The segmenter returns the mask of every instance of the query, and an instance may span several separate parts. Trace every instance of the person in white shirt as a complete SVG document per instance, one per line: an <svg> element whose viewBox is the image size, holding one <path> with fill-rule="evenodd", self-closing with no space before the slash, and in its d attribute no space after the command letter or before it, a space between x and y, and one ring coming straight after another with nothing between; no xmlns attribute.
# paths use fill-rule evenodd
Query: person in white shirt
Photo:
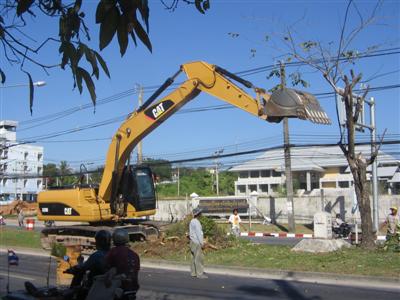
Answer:
<svg viewBox="0 0 400 300"><path fill-rule="evenodd" d="M231 223L231 230L232 234L239 238L240 234L240 227L241 219L239 215L238 214L238 209L235 208L233 211L233 214L230 216L229 221L230 225Z"/></svg>
<svg viewBox="0 0 400 300"><path fill-rule="evenodd" d="M191 262L191 276L203 279L204 278L208 278L204 273L204 256L202 251L204 247L204 240L203 235L202 226L199 220L202 210L199 208L195 208L193 211L193 218L190 222L189 226L190 248L191 253L192 257Z"/></svg>

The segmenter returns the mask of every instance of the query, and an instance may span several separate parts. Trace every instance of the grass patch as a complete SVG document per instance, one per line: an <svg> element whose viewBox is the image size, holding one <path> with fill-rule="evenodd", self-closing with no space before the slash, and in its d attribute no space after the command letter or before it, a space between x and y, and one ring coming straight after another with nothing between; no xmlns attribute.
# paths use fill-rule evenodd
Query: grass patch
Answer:
<svg viewBox="0 0 400 300"><path fill-rule="evenodd" d="M36 231L29 231L25 229L21 228L9 228L2 226L0 229L0 245L7 247L14 247L37 248L41 248L40 237L40 232Z"/></svg>
<svg viewBox="0 0 400 300"><path fill-rule="evenodd" d="M273 269L292 271L316 272L372 276L393 277L398 278L400 273L400 257L399 253L387 252L381 250L367 251L357 248L348 249L332 253L324 254L298 253L290 251L291 247L285 246L262 245L254 244L244 241L238 240L228 247L217 250L205 250L205 264L243 267ZM133 248L139 253L142 258L157 259L163 259L175 261L190 262L190 255L187 244L176 241L164 243L154 242L150 244L146 243L134 244Z"/></svg>

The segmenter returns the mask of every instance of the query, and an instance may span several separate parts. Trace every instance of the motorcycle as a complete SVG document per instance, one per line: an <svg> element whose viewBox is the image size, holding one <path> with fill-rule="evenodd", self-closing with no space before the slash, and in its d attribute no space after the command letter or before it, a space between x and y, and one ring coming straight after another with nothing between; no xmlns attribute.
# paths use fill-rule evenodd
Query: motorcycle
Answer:
<svg viewBox="0 0 400 300"><path fill-rule="evenodd" d="M344 222L337 226L332 227L332 232L333 232L335 237L338 238L348 238L351 232L351 226L346 222Z"/></svg>

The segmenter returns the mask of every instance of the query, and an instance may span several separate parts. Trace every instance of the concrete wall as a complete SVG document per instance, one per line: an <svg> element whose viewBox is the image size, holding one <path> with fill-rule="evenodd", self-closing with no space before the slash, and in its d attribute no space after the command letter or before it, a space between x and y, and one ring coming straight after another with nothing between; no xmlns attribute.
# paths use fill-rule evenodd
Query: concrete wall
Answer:
<svg viewBox="0 0 400 300"><path fill-rule="evenodd" d="M319 196L306 196L294 198L294 208L296 223L302 223L304 224L311 223L316 212L325 211L330 212L333 216L340 213L345 220L351 222L355 216L359 220L359 214L352 215L353 199L353 195L349 193L338 193L335 196L329 195L322 198ZM166 221L176 221L182 219L191 212L192 208L197 206L198 202L194 200L159 200L158 205L157 214L151 219ZM260 197L257 201L257 207L260 212L266 216L281 223L287 223L287 217L286 198ZM391 195L379 196L379 216L380 222L384 221L385 217L389 212L389 207L394 206L400 207L400 197Z"/></svg>

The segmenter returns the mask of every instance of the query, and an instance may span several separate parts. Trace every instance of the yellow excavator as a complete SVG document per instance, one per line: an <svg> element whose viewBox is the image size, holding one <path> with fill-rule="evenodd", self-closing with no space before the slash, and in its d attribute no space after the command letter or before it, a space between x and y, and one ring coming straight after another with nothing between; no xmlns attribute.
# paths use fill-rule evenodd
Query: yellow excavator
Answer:
<svg viewBox="0 0 400 300"><path fill-rule="evenodd" d="M129 164L129 158L132 151L139 142L183 106L202 92L209 94L268 122L280 122L284 117L299 118L321 124L330 124L330 120L313 95L293 89L279 89L271 94L223 68L200 61L182 64L179 71L165 81L153 95L124 121L112 139L108 152L101 182L98 186L79 184L72 188L60 188L50 189L40 192L38 196L38 219L42 221L58 221L85 222L89 225L61 226L46 228L42 231L42 246L49 249L54 242L66 244L78 244L88 248L93 248L95 231L106 228L112 230L121 225L128 230L131 239L145 239L154 234L158 234L157 228L148 223L137 223L138 219L156 214L156 197L152 172L150 168L142 165L134 166ZM187 79L168 95L157 101L158 97L170 86L181 72L186 73ZM246 92L232 81L236 82L253 91L255 98Z"/></svg>

